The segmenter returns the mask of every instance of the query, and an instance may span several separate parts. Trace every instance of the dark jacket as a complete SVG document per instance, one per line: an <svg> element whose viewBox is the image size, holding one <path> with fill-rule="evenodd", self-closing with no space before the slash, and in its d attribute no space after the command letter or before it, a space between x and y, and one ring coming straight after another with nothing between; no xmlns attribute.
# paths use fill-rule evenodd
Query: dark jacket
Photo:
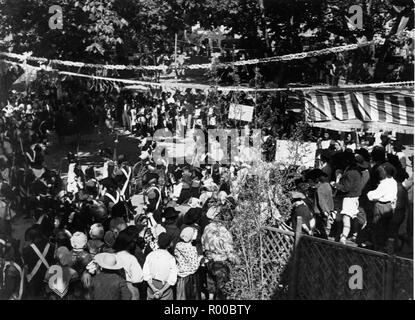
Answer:
<svg viewBox="0 0 415 320"><path fill-rule="evenodd" d="M42 263L36 273L28 284L27 287L30 300L31 299L41 298L44 293L44 278L47 271L46 266ZM30 274L39 260L39 258L32 248L30 246L23 248L23 259L26 266L28 274ZM54 254L55 248L51 243L45 258L49 265L53 265L54 259ZM40 252L43 253L45 248L48 243L47 241L40 241L35 244Z"/></svg>
<svg viewBox="0 0 415 320"><path fill-rule="evenodd" d="M328 213L334 210L334 205L333 200L332 189L329 183L325 182L324 183L320 183L317 187L315 191L314 198L314 212L317 213L322 213L326 212Z"/></svg>
<svg viewBox="0 0 415 320"><path fill-rule="evenodd" d="M175 224L167 224L163 223L162 225L166 230L166 232L169 236L171 240L171 249L173 253L177 243L180 239L180 230L178 226L174 223Z"/></svg>
<svg viewBox="0 0 415 320"><path fill-rule="evenodd" d="M345 172L338 183L334 184L336 188L343 193L343 197L348 198L359 197L361 194L363 186L362 183L363 182L362 175L358 170L354 169L350 169Z"/></svg>
<svg viewBox="0 0 415 320"><path fill-rule="evenodd" d="M92 279L90 290L91 300L131 300L132 295L130 291L127 286L127 282L118 274L115 272L102 271Z"/></svg>

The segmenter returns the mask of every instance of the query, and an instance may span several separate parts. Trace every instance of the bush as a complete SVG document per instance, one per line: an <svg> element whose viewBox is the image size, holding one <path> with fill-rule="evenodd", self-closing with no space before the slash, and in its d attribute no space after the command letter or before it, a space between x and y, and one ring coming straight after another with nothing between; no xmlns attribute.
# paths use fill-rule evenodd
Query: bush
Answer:
<svg viewBox="0 0 415 320"><path fill-rule="evenodd" d="M293 152L288 164L282 165L276 162L272 163L260 162L251 167L248 175L234 190L238 199L238 205L236 209L235 217L230 225L229 229L233 235L235 251L239 258L239 262L234 264L231 269L231 279L227 286L227 295L229 299L241 299L256 300L273 295L277 292L284 294L287 288L282 285L281 277L285 267L285 261L276 261L272 265L272 271L267 273L272 275L272 279L262 279L261 264L262 260L261 253L260 232L264 226L278 226L283 222L289 222L292 206L289 192L294 188L294 181L301 175L297 172L299 159L308 152L301 146L301 142L308 138L309 130L307 126L299 123L292 139Z"/></svg>

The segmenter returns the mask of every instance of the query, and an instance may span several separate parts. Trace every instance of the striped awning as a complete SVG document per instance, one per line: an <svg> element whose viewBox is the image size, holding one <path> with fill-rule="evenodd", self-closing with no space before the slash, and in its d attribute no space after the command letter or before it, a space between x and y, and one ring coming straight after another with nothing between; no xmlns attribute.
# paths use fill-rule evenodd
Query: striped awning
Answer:
<svg viewBox="0 0 415 320"><path fill-rule="evenodd" d="M346 91L320 90L304 93L305 103L305 110L306 120L310 122L322 122L335 120L338 121L359 120L363 122L368 122L387 123L412 127L414 124L414 94L413 90L407 89L398 89L374 89L358 91Z"/></svg>

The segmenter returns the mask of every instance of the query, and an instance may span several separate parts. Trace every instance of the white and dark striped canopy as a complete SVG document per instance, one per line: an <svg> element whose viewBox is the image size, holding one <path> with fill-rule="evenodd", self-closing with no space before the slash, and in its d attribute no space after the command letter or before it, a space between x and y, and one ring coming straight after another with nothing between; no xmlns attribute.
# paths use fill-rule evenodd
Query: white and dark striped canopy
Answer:
<svg viewBox="0 0 415 320"><path fill-rule="evenodd" d="M364 123L367 122L393 124L403 126L413 127L414 123L414 100L413 91L408 89L369 89L371 90L348 91L320 90L309 92L304 94L305 102L305 110L306 120L311 123L332 121L335 123L339 121L359 120Z"/></svg>

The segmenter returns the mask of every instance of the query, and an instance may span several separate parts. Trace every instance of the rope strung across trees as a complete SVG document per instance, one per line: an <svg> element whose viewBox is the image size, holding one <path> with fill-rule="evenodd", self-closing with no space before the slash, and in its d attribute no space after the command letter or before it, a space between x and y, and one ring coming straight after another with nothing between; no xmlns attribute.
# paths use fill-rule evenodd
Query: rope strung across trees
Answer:
<svg viewBox="0 0 415 320"><path fill-rule="evenodd" d="M311 51L264 58L245 60L232 62L196 64L186 65L174 65L168 66L164 65L152 66L117 65L96 64L70 61L59 60L36 57L32 57L31 53L19 54L14 53L0 52L0 56L1 56L22 61L32 61L42 64L61 65L70 67L87 68L96 68L108 70L134 70L165 71L170 68L181 69L209 69L213 66L218 67L241 66L277 62L295 60L349 51L368 46L378 43L380 41L374 40L373 41L355 44L341 46Z"/></svg>
<svg viewBox="0 0 415 320"><path fill-rule="evenodd" d="M361 84L351 85L345 85L332 87L324 86L296 87L272 88L254 88L231 86L225 87L214 85L207 85L191 83L169 83L151 82L128 79L122 79L99 76L63 71L52 70L20 63L16 63L11 61L3 60L4 62L16 65L18 65L48 72L57 72L58 74L70 76L115 82L133 85L143 85L153 87L157 87L169 89L181 89L214 90L225 92L237 91L242 92L267 92L290 91L311 91L315 90L342 89L378 88L385 87L414 87L415 81L407 81L397 82Z"/></svg>

